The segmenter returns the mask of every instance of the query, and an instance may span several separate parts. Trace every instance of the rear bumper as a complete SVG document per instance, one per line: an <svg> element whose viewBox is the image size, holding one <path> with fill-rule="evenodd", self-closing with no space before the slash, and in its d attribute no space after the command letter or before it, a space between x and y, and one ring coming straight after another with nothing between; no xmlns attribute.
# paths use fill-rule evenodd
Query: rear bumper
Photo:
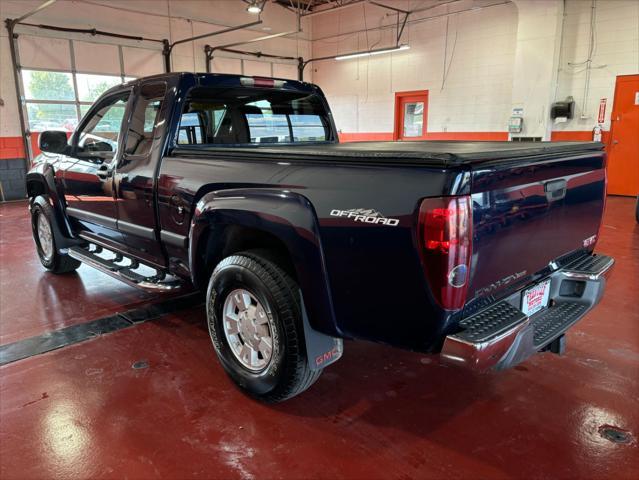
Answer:
<svg viewBox="0 0 639 480"><path fill-rule="evenodd" d="M521 290L462 321L462 325L465 329L458 333L446 337L441 354L442 361L463 366L472 370L483 371L492 369L500 370L514 366L542 349L562 335L598 303L603 295L607 278L612 270L614 259L610 257L595 255L585 257L564 268L557 270L550 275L550 307L529 317L522 313L519 307L521 300Z"/></svg>

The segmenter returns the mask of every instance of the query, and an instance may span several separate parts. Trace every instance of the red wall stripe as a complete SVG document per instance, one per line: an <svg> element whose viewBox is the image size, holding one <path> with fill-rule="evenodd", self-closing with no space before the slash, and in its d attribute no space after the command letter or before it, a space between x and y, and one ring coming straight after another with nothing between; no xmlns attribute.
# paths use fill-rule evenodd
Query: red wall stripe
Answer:
<svg viewBox="0 0 639 480"><path fill-rule="evenodd" d="M457 140L480 141L508 141L508 132L427 132L427 140ZM393 136L392 132L376 132L344 133L339 134L340 141L348 142L359 141L392 141ZM592 131L553 131L551 134L551 141L592 141ZM602 138L603 143L608 143L609 131L603 131Z"/></svg>
<svg viewBox="0 0 639 480"><path fill-rule="evenodd" d="M0 159L8 159L25 158L24 152L24 148L23 143L21 137L0 137Z"/></svg>
<svg viewBox="0 0 639 480"><path fill-rule="evenodd" d="M592 131L552 131L551 134L551 141L592 141L593 137ZM610 131L602 131L602 142L606 144L608 143L609 135Z"/></svg>
<svg viewBox="0 0 639 480"><path fill-rule="evenodd" d="M24 145L21 137L0 137L0 160L6 159L25 158ZM41 153L38 146L39 133L35 132L31 135L32 149L34 156Z"/></svg>
<svg viewBox="0 0 639 480"><path fill-rule="evenodd" d="M508 132L426 132L426 140L456 140L479 141L508 141ZM364 141L393 141L393 132L362 132L360 133L339 133L339 140L345 142Z"/></svg>

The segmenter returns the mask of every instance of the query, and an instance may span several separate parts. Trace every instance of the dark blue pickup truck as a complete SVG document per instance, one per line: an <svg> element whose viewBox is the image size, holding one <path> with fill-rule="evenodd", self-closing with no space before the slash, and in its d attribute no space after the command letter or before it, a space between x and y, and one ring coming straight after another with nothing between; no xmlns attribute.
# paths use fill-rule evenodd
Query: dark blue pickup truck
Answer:
<svg viewBox="0 0 639 480"><path fill-rule="evenodd" d="M563 352L565 331L600 301L614 259L593 253L599 235L606 194L605 154L600 143L430 142L383 142L339 143L330 110L320 89L312 84L286 80L228 75L178 73L142 78L108 90L91 108L69 140L64 132L46 131L40 137L41 154L26 177L34 238L43 266L54 273L70 272L83 262L132 285L162 293L191 288L206 291L208 324L215 351L225 370L244 391L264 401L281 401L308 389L326 366L341 357L344 339L366 339L424 352L438 352L445 361L477 370L508 368L539 351Z"/></svg>

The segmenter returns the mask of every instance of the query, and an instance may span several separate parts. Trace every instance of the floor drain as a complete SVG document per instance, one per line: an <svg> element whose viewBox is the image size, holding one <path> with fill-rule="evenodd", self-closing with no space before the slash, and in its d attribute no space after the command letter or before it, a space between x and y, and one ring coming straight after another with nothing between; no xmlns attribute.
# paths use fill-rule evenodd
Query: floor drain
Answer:
<svg viewBox="0 0 639 480"><path fill-rule="evenodd" d="M144 369L149 367L149 363L145 360L140 360L142 361L138 361L132 364L132 368L135 369Z"/></svg>
<svg viewBox="0 0 639 480"><path fill-rule="evenodd" d="M599 428L599 432L602 437L614 443L623 444L631 443L632 437L630 433L617 427L608 425L604 425Z"/></svg>

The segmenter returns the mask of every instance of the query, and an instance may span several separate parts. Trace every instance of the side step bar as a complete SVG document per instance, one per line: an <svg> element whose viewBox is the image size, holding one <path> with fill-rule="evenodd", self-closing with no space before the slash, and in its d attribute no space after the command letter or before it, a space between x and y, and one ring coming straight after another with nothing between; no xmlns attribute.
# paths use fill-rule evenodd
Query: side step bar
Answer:
<svg viewBox="0 0 639 480"><path fill-rule="evenodd" d="M69 247L68 252L69 256L81 262L130 285L136 287L152 292L166 293L171 292L176 292L182 289L185 285L179 280L166 280L166 273L159 271L152 267L147 267L156 271L156 275L146 276L135 271L139 267L139 263L135 260L129 259L102 247L91 244L87 247L77 246ZM114 258L108 259L98 256L104 251L111 253ZM123 265L119 263L128 260L128 264Z"/></svg>
<svg viewBox="0 0 639 480"><path fill-rule="evenodd" d="M555 340L560 337L600 301L605 287L605 280L610 273L615 259L602 255L588 255L557 271L550 275L550 300L549 307L529 317L519 309L522 291L517 292L485 309L462 320L459 325L462 331L446 337L441 354L442 360L464 366L474 370L483 371L491 369L500 370L513 366L545 348Z"/></svg>

